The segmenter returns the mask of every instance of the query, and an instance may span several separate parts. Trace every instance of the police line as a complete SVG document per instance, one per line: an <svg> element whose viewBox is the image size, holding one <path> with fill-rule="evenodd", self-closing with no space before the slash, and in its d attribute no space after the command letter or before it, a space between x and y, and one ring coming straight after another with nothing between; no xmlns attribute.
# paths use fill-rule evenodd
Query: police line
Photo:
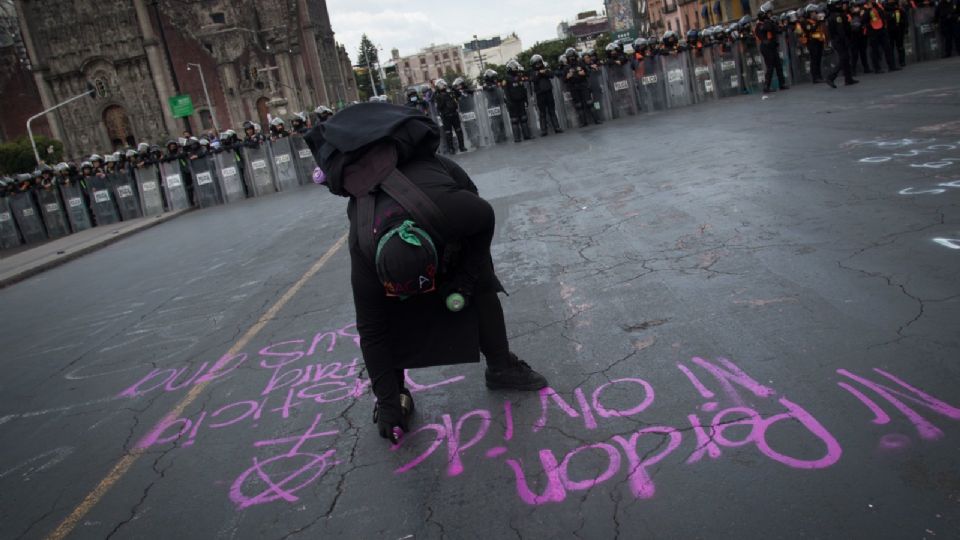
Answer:
<svg viewBox="0 0 960 540"><path fill-rule="evenodd" d="M134 166L111 172L103 172L83 178L76 176L41 177L39 185L17 190L15 185L5 186L0 196L0 248L6 249L58 238L99 225L105 225L195 207L202 208L231 203L251 197L259 197L311 183L315 162L305 141L300 135L292 135L252 147L247 146L187 160L178 159ZM32 175L22 175L16 179L30 185Z"/></svg>

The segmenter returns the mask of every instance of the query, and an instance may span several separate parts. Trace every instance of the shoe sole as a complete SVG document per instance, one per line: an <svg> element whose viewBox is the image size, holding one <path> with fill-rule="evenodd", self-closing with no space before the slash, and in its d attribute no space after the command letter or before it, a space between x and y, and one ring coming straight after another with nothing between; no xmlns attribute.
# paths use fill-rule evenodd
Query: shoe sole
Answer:
<svg viewBox="0 0 960 540"><path fill-rule="evenodd" d="M527 385L514 385L489 381L485 381L487 388L491 390L506 390L529 391L536 391L547 387L549 384L532 383Z"/></svg>

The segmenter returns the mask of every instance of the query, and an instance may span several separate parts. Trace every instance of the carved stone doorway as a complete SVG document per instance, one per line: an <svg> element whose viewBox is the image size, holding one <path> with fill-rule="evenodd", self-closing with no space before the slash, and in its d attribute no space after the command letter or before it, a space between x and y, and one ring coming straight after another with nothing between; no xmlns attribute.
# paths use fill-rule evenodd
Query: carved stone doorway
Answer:
<svg viewBox="0 0 960 540"><path fill-rule="evenodd" d="M264 133L269 133L269 121L268 117L269 111L269 99L265 97L262 97L257 100L256 105L257 111L259 118L259 122Z"/></svg>

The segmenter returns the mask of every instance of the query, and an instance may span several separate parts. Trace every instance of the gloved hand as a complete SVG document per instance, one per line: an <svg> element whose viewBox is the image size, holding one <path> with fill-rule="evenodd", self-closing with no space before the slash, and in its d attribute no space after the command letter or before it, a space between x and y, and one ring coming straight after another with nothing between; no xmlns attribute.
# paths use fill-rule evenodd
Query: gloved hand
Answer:
<svg viewBox="0 0 960 540"><path fill-rule="evenodd" d="M409 390L403 388L398 396L390 399L378 400L374 407L373 420L378 426L378 431L380 436L396 444L405 433L409 431L409 422L414 406Z"/></svg>

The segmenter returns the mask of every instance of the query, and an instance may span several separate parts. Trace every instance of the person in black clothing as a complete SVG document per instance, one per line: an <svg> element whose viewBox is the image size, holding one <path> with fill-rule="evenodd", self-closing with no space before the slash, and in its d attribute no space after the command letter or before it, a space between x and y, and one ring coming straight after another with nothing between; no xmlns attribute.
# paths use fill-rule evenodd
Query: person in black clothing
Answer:
<svg viewBox="0 0 960 540"><path fill-rule="evenodd" d="M447 148L450 153L455 154L458 148L460 152L465 152L464 137L460 119L458 97L456 93L448 88L447 82L443 79L437 79L435 83L436 92L433 98L442 123L446 141ZM454 143L454 131L457 135L456 146Z"/></svg>
<svg viewBox="0 0 960 540"><path fill-rule="evenodd" d="M504 290L495 273L490 249L494 232L495 214L489 203L482 199L468 175L454 162L436 154L440 139L439 127L414 109L383 103L361 103L346 109L327 122L311 130L305 138L327 180L325 184L332 193L350 198L347 208L352 288L362 355L376 400L374 420L382 437L397 442L397 429L408 431L414 401L404 383L404 370L435 365L478 362L481 352L487 361L486 386L493 389L538 390L547 386L547 380L509 350L502 307L497 294ZM398 171L420 203L402 205L382 188L390 179L396 181ZM467 302L459 311L446 305L447 293L459 293ZM414 223L410 207L429 208L427 223Z"/></svg>
<svg viewBox="0 0 960 540"><path fill-rule="evenodd" d="M821 70L822 60L826 37L824 29L825 15L818 4L809 4L803 10L803 19L798 22L800 30L800 37L805 44L810 54L810 67L813 83L820 83L824 81Z"/></svg>
<svg viewBox="0 0 960 540"><path fill-rule="evenodd" d="M838 56L838 62L833 72L828 75L826 81L829 86L836 88L835 80L842 70L846 86L859 83L853 78L849 59L851 26L847 14L847 0L828 0L828 15L827 19L829 35L832 47Z"/></svg>
<svg viewBox="0 0 960 540"><path fill-rule="evenodd" d="M870 74L872 71L869 65L867 52L868 48L868 42L865 29L863 26L863 7L867 1L863 0L853 0L846 15L849 21L850 27L849 49L850 61L852 75L856 75L858 60L862 66L864 74Z"/></svg>
<svg viewBox="0 0 960 540"><path fill-rule="evenodd" d="M248 120L243 123L244 137L243 145L252 148L256 148L267 141L261 131L259 124Z"/></svg>
<svg viewBox="0 0 960 540"><path fill-rule="evenodd" d="M515 60L509 60L506 65L506 75L501 83L503 88L514 136L514 142L518 143L522 140L528 140L532 138L529 129L529 124L527 112L528 105L527 86L527 78L522 69L521 65Z"/></svg>
<svg viewBox="0 0 960 540"><path fill-rule="evenodd" d="M960 54L960 0L941 0L937 6L935 15L939 25L944 42L944 48L943 57L946 58L951 56L955 47Z"/></svg>
<svg viewBox="0 0 960 540"><path fill-rule="evenodd" d="M884 5L884 10L886 14L887 31L892 48L896 51L898 58L900 67L905 67L905 39L908 33L908 18L907 13L900 4L898 0L885 0Z"/></svg>
<svg viewBox="0 0 960 540"><path fill-rule="evenodd" d="M316 115L317 125L326 121L334 115L334 111L328 107L324 106L319 106L315 109L314 114Z"/></svg>
<svg viewBox="0 0 960 540"><path fill-rule="evenodd" d="M621 66L626 65L629 61L625 54L623 44L618 40L608 44L605 48L605 65L610 66Z"/></svg>
<svg viewBox="0 0 960 540"><path fill-rule="evenodd" d="M291 120L291 126L294 133L301 135L305 134L309 129L307 125L307 117L303 112L299 112L294 114L293 118Z"/></svg>
<svg viewBox="0 0 960 540"><path fill-rule="evenodd" d="M544 61L541 55L536 54L531 57L531 67L528 77L532 82L539 114L540 128L540 136L547 136L548 121L551 124L555 133L562 133L557 115L552 82L555 74Z"/></svg>
<svg viewBox="0 0 960 540"><path fill-rule="evenodd" d="M587 114L589 113L595 124L602 124L595 106L589 85L589 75L586 68L582 63L575 49L571 47L565 50L566 65L564 75L564 80L570 92L579 121L579 127L585 127L587 123Z"/></svg>
<svg viewBox="0 0 960 540"><path fill-rule="evenodd" d="M863 22L871 52L871 57L874 73L883 73L880 63L881 53L886 62L889 71L899 71L895 64L892 47L887 29L887 19L885 11L880 4L879 0L872 0L864 7Z"/></svg>
<svg viewBox="0 0 960 540"><path fill-rule="evenodd" d="M770 16L773 8L772 2L768 1L760 7L757 24L754 29L755 35L760 44L760 49L766 69L763 92L768 93L772 91L773 75L777 75L781 91L789 88L784 75L782 61L779 54L779 41L778 37L781 31L779 24Z"/></svg>

